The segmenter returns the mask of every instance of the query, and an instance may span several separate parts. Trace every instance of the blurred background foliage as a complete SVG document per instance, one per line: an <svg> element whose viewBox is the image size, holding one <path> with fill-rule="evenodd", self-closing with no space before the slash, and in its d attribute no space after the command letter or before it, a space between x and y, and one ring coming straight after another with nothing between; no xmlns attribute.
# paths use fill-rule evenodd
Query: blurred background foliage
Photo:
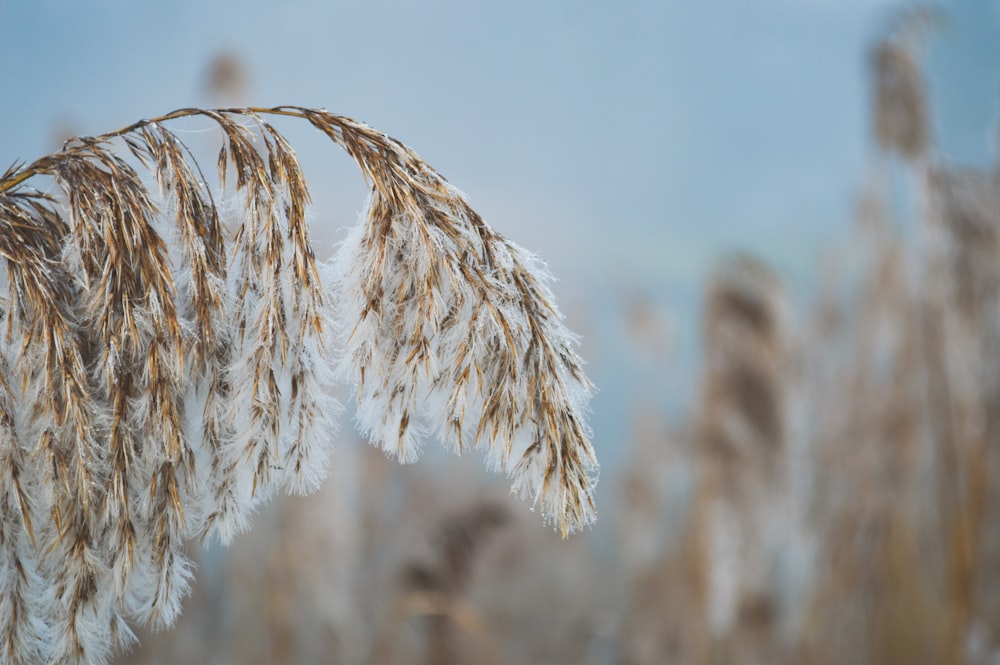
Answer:
<svg viewBox="0 0 1000 665"><path fill-rule="evenodd" d="M861 1L471 3L255 1L132 5L114 0L80 4L44 1L0 4L0 55L6 68L0 160L31 159L76 134L93 134L179 106L296 103L355 116L407 142L465 192L491 225L546 258L559 281L554 288L600 391L592 403L595 446L603 464L596 527L563 542L470 455L460 459L433 452L416 466L401 467L358 439L346 417L327 483L315 497L276 500L231 548L196 548L197 582L176 627L143 640L121 663L619 663L983 664L1000 662L1000 131L1000 3L960 0L938 5ZM361 206L366 192L351 165L301 128L283 125L312 180L316 251L327 255ZM195 126L183 130L193 150L209 150L214 138Z"/></svg>

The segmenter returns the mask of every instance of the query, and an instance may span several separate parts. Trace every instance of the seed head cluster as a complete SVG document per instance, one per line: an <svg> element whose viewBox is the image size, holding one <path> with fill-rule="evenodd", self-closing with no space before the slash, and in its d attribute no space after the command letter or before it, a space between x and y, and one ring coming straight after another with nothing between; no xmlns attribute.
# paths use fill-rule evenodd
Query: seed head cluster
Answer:
<svg viewBox="0 0 1000 665"><path fill-rule="evenodd" d="M309 493L322 481L340 408L332 394L338 380L355 387L360 427L373 442L405 462L417 458L423 439L437 438L453 449L482 448L493 466L510 474L515 491L535 502L564 535L594 520L592 494L597 466L584 416L591 389L575 350L577 339L564 327L539 260L488 227L457 190L403 144L355 120L303 107L183 109L97 137L72 139L58 152L11 168L0 177L0 324L0 663L100 663L133 640L129 621L168 626L177 615L191 575L185 544L196 538L230 539L247 528L255 508L278 492ZM355 159L372 192L364 215L329 264L316 260L307 231L308 186L292 148L269 121L284 115L307 121ZM216 186L210 185L194 155L167 125L182 117L205 117L221 130ZM34 185L45 178L57 185L47 193Z"/></svg>

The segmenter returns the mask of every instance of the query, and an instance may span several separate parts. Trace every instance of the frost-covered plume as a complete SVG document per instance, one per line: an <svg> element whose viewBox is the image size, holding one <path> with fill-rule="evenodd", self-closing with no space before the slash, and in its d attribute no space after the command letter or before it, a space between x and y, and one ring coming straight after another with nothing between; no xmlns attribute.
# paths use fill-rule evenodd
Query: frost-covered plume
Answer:
<svg viewBox="0 0 1000 665"><path fill-rule="evenodd" d="M512 475L516 492L538 503L564 533L593 520L591 471L596 466L582 415L591 389L574 349L576 339L564 326L545 283L547 276L533 256L493 231L470 207L462 195L404 146L392 140L375 170L369 170L367 157L357 160L374 186L361 227L355 228L340 250L336 263L344 299L343 320L348 322L343 367L358 388L360 424L373 441L406 462L417 458L421 441L429 432L459 452L467 445L486 447L491 463Z"/></svg>
<svg viewBox="0 0 1000 665"><path fill-rule="evenodd" d="M191 573L183 548L191 539L217 536L225 542L247 527L255 507L279 491L301 493L315 490L324 476L338 407L330 388L338 376L355 384L362 427L374 442L406 462L417 457L422 437L439 438L452 448L483 447L493 465L510 473L516 491L534 501L564 534L592 521L596 464L584 418L590 387L537 260L489 228L454 188L402 144L354 120L296 106L267 109L184 109L97 137L73 139L59 151L0 175L1 324L0 371L0 663L100 663L133 639L127 621L168 625L177 616ZM365 216L328 267L316 261L307 234L308 189L293 150L267 119L280 115L305 119L355 158L372 191ZM215 189L183 142L167 127L171 119L201 115L222 129ZM62 191L56 198L30 186L46 177Z"/></svg>

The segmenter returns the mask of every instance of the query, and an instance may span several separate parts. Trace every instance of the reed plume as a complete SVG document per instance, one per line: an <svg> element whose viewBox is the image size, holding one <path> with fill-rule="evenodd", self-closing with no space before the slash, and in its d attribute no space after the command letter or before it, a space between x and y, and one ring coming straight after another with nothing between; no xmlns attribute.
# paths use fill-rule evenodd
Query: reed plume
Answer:
<svg viewBox="0 0 1000 665"><path fill-rule="evenodd" d="M434 665L449 665L460 662L453 624L472 629L473 633L485 634L484 622L462 596L471 576L478 552L491 535L509 521L506 507L499 503L484 501L442 521L434 539L434 562L411 561L401 570L400 585L404 593L399 601L398 616L405 617L426 614L427 643L424 662ZM493 660L480 653L479 659Z"/></svg>
<svg viewBox="0 0 1000 665"><path fill-rule="evenodd" d="M0 303L5 334L0 345L0 536L0 662L99 663L133 639L127 621L167 625L176 617L191 574L184 547L193 538L217 537L226 542L248 526L253 509L279 491L302 493L316 489L323 477L338 408L330 388L340 378L356 386L361 427L373 442L407 462L417 457L421 438L434 433L455 449L484 448L493 464L511 474L516 492L539 504L564 535L592 521L596 463L584 417L591 388L575 352L576 339L563 325L539 261L488 227L459 192L403 144L355 120L301 107L183 109L96 137L73 138L58 152L12 167L0 177L0 244L7 295ZM291 146L270 122L280 115L306 120L355 159L372 191L365 215L330 264L318 262L308 239L308 186ZM222 130L215 194L193 153L167 125L185 117L206 117ZM47 177L62 193L56 197L32 185Z"/></svg>
<svg viewBox="0 0 1000 665"><path fill-rule="evenodd" d="M885 152L895 152L905 159L913 160L926 154L931 142L930 126L926 87L919 62L925 34L944 23L942 16L931 7L915 4L894 14L892 24L884 37L877 42L870 55L874 103L873 123L876 142Z"/></svg>
<svg viewBox="0 0 1000 665"><path fill-rule="evenodd" d="M706 462L702 479L707 527L704 534L709 562L707 581L707 610L709 624L717 636L739 650L742 663L774 662L780 608L773 578L781 518L782 494L786 486L787 434L787 379L789 363L785 330L786 302L781 282L766 264L748 255L736 255L721 266L708 287L704 317L705 371L697 437L704 449Z"/></svg>

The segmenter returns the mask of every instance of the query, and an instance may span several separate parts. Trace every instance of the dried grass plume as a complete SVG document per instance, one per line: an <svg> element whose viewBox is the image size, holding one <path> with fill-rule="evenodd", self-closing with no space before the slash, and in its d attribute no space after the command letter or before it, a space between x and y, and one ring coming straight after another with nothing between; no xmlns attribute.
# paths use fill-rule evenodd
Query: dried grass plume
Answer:
<svg viewBox="0 0 1000 665"><path fill-rule="evenodd" d="M100 663L132 639L128 621L168 625L176 617L191 574L184 546L192 538L216 536L227 542L246 527L255 507L279 491L300 493L315 490L323 476L338 408L329 388L340 379L355 385L361 427L374 443L406 462L415 459L425 438L438 438L454 449L483 448L494 466L510 474L516 491L538 505L564 535L594 520L592 493L597 466L584 417L591 389L575 351L576 339L564 326L538 260L487 226L459 192L402 143L349 118L300 107L183 109L97 137L73 138L59 151L0 175L0 254L4 258L0 366L0 662ZM279 115L307 121L355 159L371 190L365 215L328 265L317 260L308 239L308 186L291 147L271 123ZM204 117L222 130L214 186L169 122L186 117ZM58 185L58 196L33 185L46 178Z"/></svg>

